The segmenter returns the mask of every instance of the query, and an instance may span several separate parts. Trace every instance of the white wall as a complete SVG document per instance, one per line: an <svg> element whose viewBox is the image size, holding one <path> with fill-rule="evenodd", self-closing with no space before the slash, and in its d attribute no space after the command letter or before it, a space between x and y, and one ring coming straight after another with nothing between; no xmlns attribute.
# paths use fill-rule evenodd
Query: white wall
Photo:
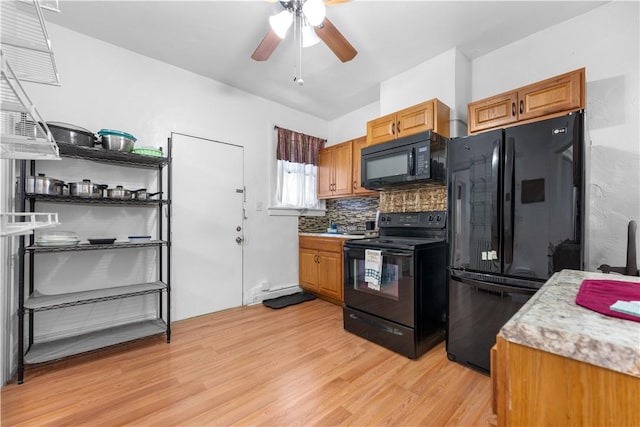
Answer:
<svg viewBox="0 0 640 427"><path fill-rule="evenodd" d="M43 117L48 121L58 121L76 124L95 132L102 128L125 130L138 138L137 146L166 146L166 141L172 131L193 135L243 146L245 155L245 175L247 218L245 222L244 277L244 303L255 302L251 293L265 279L273 288L298 285L298 269L297 218L269 216L267 210L273 179L269 162L275 159L274 124L324 138L328 137L328 122L269 101L206 78L114 46L49 23L49 31L61 80L61 87L25 83L25 89ZM83 168L87 174L108 173L101 165L90 168L65 160L41 165L44 171L62 179L71 174L80 179ZM15 320L4 317L5 330L15 331ZM10 192L13 182L3 179L3 191ZM10 286L3 278L2 289L4 299ZM75 169L72 173L59 167L63 162ZM179 283L173 283L174 291L179 293ZM118 179L129 180L125 174ZM9 337L5 341L16 341Z"/></svg>
<svg viewBox="0 0 640 427"><path fill-rule="evenodd" d="M445 104L450 107L450 126L451 136L457 136L466 135L467 104L470 94L471 62L457 48L453 48L425 62L383 82L380 87L380 116L417 104L430 99L437 98Z"/></svg>
<svg viewBox="0 0 640 427"><path fill-rule="evenodd" d="M329 123L329 137L327 142L327 146L334 145L348 140L357 138L366 135L366 123L370 120L377 118L380 114L380 102L376 102L369 104L334 120Z"/></svg>
<svg viewBox="0 0 640 427"><path fill-rule="evenodd" d="M587 188L587 269L594 270L603 263L618 266L625 265L627 226L629 220L640 221L640 200L639 63L639 2L612 2L572 19L511 44L472 61L472 99L480 99L582 67L586 67Z"/></svg>
<svg viewBox="0 0 640 427"><path fill-rule="evenodd" d="M26 89L46 120L61 121L80 125L94 131L104 128L127 130L138 138L137 146L166 144L166 140L172 131L193 135L238 145L245 147L245 184L247 191L247 219L245 223L246 240L244 281L246 291L266 279L274 286L297 284L297 218L280 218L268 216L266 211L270 193L269 159L275 155L273 125L279 125L324 138L328 135L328 122L203 77L54 25L48 25L62 84L61 88L30 84ZM263 210L256 211L257 202L262 202Z"/></svg>

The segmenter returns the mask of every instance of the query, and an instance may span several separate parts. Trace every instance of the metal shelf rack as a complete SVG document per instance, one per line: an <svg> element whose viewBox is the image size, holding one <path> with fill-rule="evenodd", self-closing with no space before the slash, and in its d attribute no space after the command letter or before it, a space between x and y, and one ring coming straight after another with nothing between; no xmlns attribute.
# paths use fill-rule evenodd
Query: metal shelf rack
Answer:
<svg viewBox="0 0 640 427"><path fill-rule="evenodd" d="M130 341L165 333L167 344L171 337L171 180L171 141L168 140L168 157L157 157L110 151L95 147L81 147L63 143L59 144L61 157L92 161L145 170L159 174L157 191L167 195L166 199L151 200L90 199L71 196L51 196L26 193L27 161L20 161L20 178L18 188L18 199L21 208L34 211L37 202L103 205L114 209L131 207L140 208L144 207L157 209L157 239L143 242L115 242L111 244L95 244L85 243L72 246L36 246L34 236L30 236L27 243L24 237L20 238L18 280L18 346L21 351L18 362L18 384L24 381L25 364L35 364L54 360ZM156 280L148 283L129 284L54 295L45 295L38 292L34 279L33 268L36 258L50 253L113 250L134 250L146 248L158 250ZM99 303L157 293L156 318L122 324L53 341L34 342L34 321L38 312L62 309L68 307ZM168 192L163 192L163 175L168 179ZM36 161L31 160L31 175L36 173ZM29 316L28 328L25 327L25 316ZM165 208L168 221L164 215Z"/></svg>

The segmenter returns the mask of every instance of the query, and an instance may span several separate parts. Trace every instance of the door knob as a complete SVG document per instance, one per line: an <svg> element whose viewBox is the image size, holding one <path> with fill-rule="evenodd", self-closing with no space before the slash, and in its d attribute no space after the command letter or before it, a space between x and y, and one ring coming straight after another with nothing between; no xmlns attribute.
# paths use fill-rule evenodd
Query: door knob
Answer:
<svg viewBox="0 0 640 427"><path fill-rule="evenodd" d="M237 244L241 244L243 240L244 239L240 237L236 237L235 241L236 241Z"/></svg>
<svg viewBox="0 0 640 427"><path fill-rule="evenodd" d="M243 229L239 226L237 226L236 231L239 232Z"/></svg>

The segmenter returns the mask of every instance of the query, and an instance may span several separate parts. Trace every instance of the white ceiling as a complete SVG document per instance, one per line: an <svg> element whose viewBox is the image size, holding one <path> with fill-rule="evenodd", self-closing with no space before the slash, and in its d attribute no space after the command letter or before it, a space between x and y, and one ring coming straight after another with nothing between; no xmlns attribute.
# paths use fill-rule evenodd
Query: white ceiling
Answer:
<svg viewBox="0 0 640 427"><path fill-rule="evenodd" d="M47 21L199 74L318 117L330 120L378 100L379 83L454 47L472 59L597 7L605 3L592 1L375 1L355 0L327 8L327 17L359 52L351 62L341 63L323 43L304 49L302 55L302 76L305 82L302 87L293 82L294 51L291 29L267 62L255 62L250 56L269 29L267 17L282 9L281 4L264 1L95 1L59 0L61 14L46 13Z"/></svg>

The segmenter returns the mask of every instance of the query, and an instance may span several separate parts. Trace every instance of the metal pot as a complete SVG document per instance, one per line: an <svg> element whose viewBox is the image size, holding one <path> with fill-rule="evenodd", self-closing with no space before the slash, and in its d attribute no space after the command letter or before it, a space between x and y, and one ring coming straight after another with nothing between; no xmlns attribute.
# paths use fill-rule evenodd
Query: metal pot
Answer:
<svg viewBox="0 0 640 427"><path fill-rule="evenodd" d="M54 122L46 122L54 138L58 142L68 143L80 146L93 147L96 142L96 136L91 132L86 129L68 123Z"/></svg>
<svg viewBox="0 0 640 427"><path fill-rule="evenodd" d="M102 147L107 150L130 152L133 150L136 139L134 136L124 132L106 129L102 129L97 133L100 137Z"/></svg>
<svg viewBox="0 0 640 427"><path fill-rule="evenodd" d="M26 192L31 193L49 195L62 195L65 184L63 181L49 177L45 176L45 174L39 174L36 176L30 176L26 178Z"/></svg>
<svg viewBox="0 0 640 427"><path fill-rule="evenodd" d="M69 191L71 196L83 197L88 198L103 198L103 190L107 188L107 185L102 185L91 183L90 179L84 179L82 182L69 183Z"/></svg>
<svg viewBox="0 0 640 427"><path fill-rule="evenodd" d="M138 189L140 190L131 191L132 197L132 199L141 200L149 200L151 197L162 194L162 192L148 193L146 189Z"/></svg>
<svg viewBox="0 0 640 427"><path fill-rule="evenodd" d="M129 190L124 189L122 186L116 186L115 188L107 190L107 197L110 198L125 200L130 200L132 196L132 192Z"/></svg>

